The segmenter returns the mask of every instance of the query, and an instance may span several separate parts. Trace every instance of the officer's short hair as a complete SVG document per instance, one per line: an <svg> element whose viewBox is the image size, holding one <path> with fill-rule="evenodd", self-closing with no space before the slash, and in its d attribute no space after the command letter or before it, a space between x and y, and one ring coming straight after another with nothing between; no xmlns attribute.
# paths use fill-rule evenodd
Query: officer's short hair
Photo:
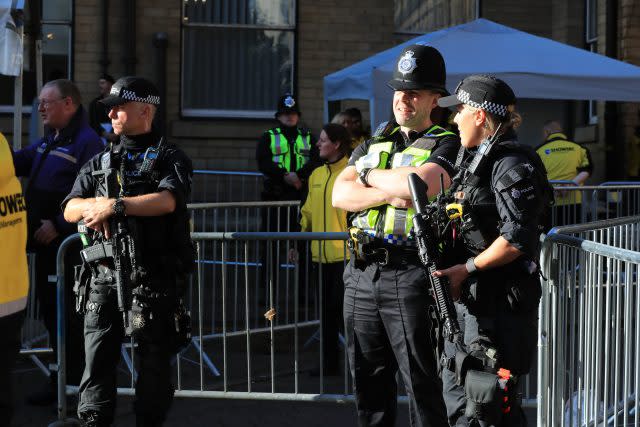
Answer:
<svg viewBox="0 0 640 427"><path fill-rule="evenodd" d="M46 83L43 87L43 89L46 88L55 87L59 92L62 98L70 97L74 105L77 106L81 105L82 101L81 95L79 90L75 84L71 81L66 79L57 79Z"/></svg>

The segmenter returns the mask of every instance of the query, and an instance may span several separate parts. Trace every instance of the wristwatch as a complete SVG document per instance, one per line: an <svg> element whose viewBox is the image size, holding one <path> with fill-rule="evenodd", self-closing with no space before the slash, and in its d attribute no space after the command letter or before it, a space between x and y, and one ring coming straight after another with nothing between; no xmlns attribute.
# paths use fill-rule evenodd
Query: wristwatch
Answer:
<svg viewBox="0 0 640 427"><path fill-rule="evenodd" d="M474 262L475 257L471 257L466 261L465 266L467 271L469 275L471 275L477 272L477 268Z"/></svg>
<svg viewBox="0 0 640 427"><path fill-rule="evenodd" d="M367 180L368 174L370 173L371 169L372 168L363 168L359 173L359 177L360 181L364 184L365 187L371 187Z"/></svg>
<svg viewBox="0 0 640 427"><path fill-rule="evenodd" d="M112 206L112 210L114 214L114 216L120 217L126 215L125 212L125 206L124 202L121 198L117 198L113 204Z"/></svg>

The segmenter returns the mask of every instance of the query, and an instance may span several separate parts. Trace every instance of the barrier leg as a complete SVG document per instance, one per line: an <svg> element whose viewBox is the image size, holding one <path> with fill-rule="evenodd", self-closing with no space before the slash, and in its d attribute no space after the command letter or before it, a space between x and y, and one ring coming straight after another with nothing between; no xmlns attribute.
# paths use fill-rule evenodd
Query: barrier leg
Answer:
<svg viewBox="0 0 640 427"><path fill-rule="evenodd" d="M62 243L57 254L57 332L58 330L57 342L58 346L57 351L58 385L58 399L57 420L49 425L49 427L74 426L81 425L80 421L74 418L66 418L67 413L66 400L66 327L65 323L66 319L64 282L65 274L64 256L69 245L80 238L78 234L75 234L66 238Z"/></svg>

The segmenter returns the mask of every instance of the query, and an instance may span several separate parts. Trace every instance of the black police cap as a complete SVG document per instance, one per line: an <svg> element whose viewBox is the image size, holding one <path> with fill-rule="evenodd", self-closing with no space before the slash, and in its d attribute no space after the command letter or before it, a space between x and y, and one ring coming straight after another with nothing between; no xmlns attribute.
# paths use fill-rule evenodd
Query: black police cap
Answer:
<svg viewBox="0 0 640 427"><path fill-rule="evenodd" d="M131 101L146 103L154 105L160 105L160 98L159 93L155 85L145 78L134 76L128 76L118 79L111 88L110 94L98 102L100 102L110 108L115 106L124 104Z"/></svg>
<svg viewBox="0 0 640 427"><path fill-rule="evenodd" d="M279 114L294 112L300 115L301 114L297 100L290 94L285 94L279 98L275 114L276 118Z"/></svg>
<svg viewBox="0 0 640 427"><path fill-rule="evenodd" d="M387 83L394 91L411 90L430 89L444 94L448 94L445 87L446 79L446 69L443 57L438 50L430 46L414 44L407 47L403 50L398 59L396 67L393 74L393 78Z"/></svg>
<svg viewBox="0 0 640 427"><path fill-rule="evenodd" d="M509 110L508 107L516 103L516 98L512 88L502 80L490 75L472 75L462 80L457 86L454 94L446 97L442 97L437 100L440 107L452 107L462 104L466 104L498 116L506 116Z"/></svg>

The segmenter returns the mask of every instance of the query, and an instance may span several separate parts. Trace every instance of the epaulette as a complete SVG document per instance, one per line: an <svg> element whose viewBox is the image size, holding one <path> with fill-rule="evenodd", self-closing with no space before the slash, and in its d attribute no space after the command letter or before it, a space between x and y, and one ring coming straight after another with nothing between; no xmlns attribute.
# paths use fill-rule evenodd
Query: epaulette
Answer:
<svg viewBox="0 0 640 427"><path fill-rule="evenodd" d="M380 123L372 135L372 138L381 137L389 122L387 121L383 121L385 122Z"/></svg>

